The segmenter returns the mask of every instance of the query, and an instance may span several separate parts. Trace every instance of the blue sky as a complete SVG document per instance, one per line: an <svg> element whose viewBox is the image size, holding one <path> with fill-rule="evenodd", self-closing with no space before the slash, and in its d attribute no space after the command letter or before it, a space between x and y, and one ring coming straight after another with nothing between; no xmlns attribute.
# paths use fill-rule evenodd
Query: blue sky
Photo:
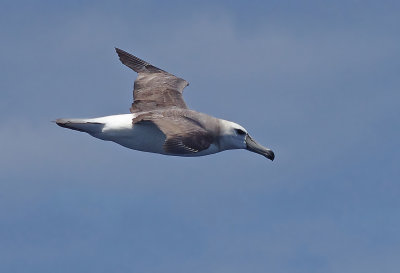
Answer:
<svg viewBox="0 0 400 273"><path fill-rule="evenodd" d="M399 171L400 65L400 5L394 1L337 1L329 3L317 1L256 1L249 2L207 1L196 3L173 1L162 3L155 1L67 1L4 1L0 10L0 182L0 272L7 272L256 272L397 272L400 265ZM131 89L136 74L120 64L113 47L119 47L191 82L183 94L187 103L193 109L240 123L261 143L273 149L277 155L274 162L247 151L229 151L201 158L178 158L139 152L58 127L49 121L62 117L94 117L128 112L132 97Z"/></svg>

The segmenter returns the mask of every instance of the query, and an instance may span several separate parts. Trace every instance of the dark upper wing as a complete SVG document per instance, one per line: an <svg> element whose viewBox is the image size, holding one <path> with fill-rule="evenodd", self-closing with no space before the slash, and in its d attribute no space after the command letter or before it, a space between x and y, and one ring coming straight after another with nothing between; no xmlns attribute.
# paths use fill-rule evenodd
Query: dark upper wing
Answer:
<svg viewBox="0 0 400 273"><path fill-rule="evenodd" d="M147 122L151 122L154 124L165 134L166 138L163 148L166 153L180 155L197 153L208 148L214 140L214 136L202 127L199 123L188 117L182 116L164 116L161 114L145 113L133 119L133 123Z"/></svg>
<svg viewBox="0 0 400 273"><path fill-rule="evenodd" d="M134 83L134 88L133 93L134 101L130 109L131 113L146 111L169 108L179 108L188 109L183 99L182 94L183 90L189 83L183 79L175 76L148 63L120 49L116 48L116 51L122 63L138 73L138 76Z"/></svg>

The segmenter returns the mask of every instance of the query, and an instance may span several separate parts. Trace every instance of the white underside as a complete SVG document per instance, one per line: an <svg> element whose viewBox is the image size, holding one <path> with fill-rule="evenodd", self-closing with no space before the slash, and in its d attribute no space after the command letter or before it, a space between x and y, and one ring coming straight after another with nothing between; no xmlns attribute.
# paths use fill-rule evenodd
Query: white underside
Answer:
<svg viewBox="0 0 400 273"><path fill-rule="evenodd" d="M132 120L137 114L122 114L84 120L87 122L103 124L99 130L86 131L91 135L102 140L112 141L128 148L141 151L163 154L168 154L163 150L163 145L165 141L165 135L154 125L150 123L140 124L135 124L133 127ZM180 155L177 156L201 156L219 152L218 147L212 144L208 149L197 153Z"/></svg>

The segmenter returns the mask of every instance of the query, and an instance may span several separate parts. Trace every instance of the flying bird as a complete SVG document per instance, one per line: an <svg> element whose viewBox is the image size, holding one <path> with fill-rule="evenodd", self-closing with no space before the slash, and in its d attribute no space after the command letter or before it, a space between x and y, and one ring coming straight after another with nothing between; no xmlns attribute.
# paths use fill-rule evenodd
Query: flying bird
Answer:
<svg viewBox="0 0 400 273"><path fill-rule="evenodd" d="M143 60L120 49L116 48L120 61L125 65L138 73L134 85L133 96L134 100L130 109L130 114L114 115L96 118L80 119L56 119L57 125L66 128L87 133L96 138L108 141L112 141L130 149L167 155L189 157L202 156L217 153L225 150L238 149L245 149L262 155L269 159L274 161L274 155L273 151L259 144L248 134L247 130L237 123L213 117L209 115L192 110L188 108L182 96L184 88L190 84L186 81L152 65Z"/></svg>

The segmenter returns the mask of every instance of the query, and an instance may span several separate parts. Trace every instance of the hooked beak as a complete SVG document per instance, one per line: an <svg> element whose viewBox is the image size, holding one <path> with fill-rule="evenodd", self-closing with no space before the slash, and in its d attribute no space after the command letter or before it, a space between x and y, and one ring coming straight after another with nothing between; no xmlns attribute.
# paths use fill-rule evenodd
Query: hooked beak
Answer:
<svg viewBox="0 0 400 273"><path fill-rule="evenodd" d="M247 134L245 141L247 146L247 150L260 154L273 161L275 157L273 151L259 144Z"/></svg>

